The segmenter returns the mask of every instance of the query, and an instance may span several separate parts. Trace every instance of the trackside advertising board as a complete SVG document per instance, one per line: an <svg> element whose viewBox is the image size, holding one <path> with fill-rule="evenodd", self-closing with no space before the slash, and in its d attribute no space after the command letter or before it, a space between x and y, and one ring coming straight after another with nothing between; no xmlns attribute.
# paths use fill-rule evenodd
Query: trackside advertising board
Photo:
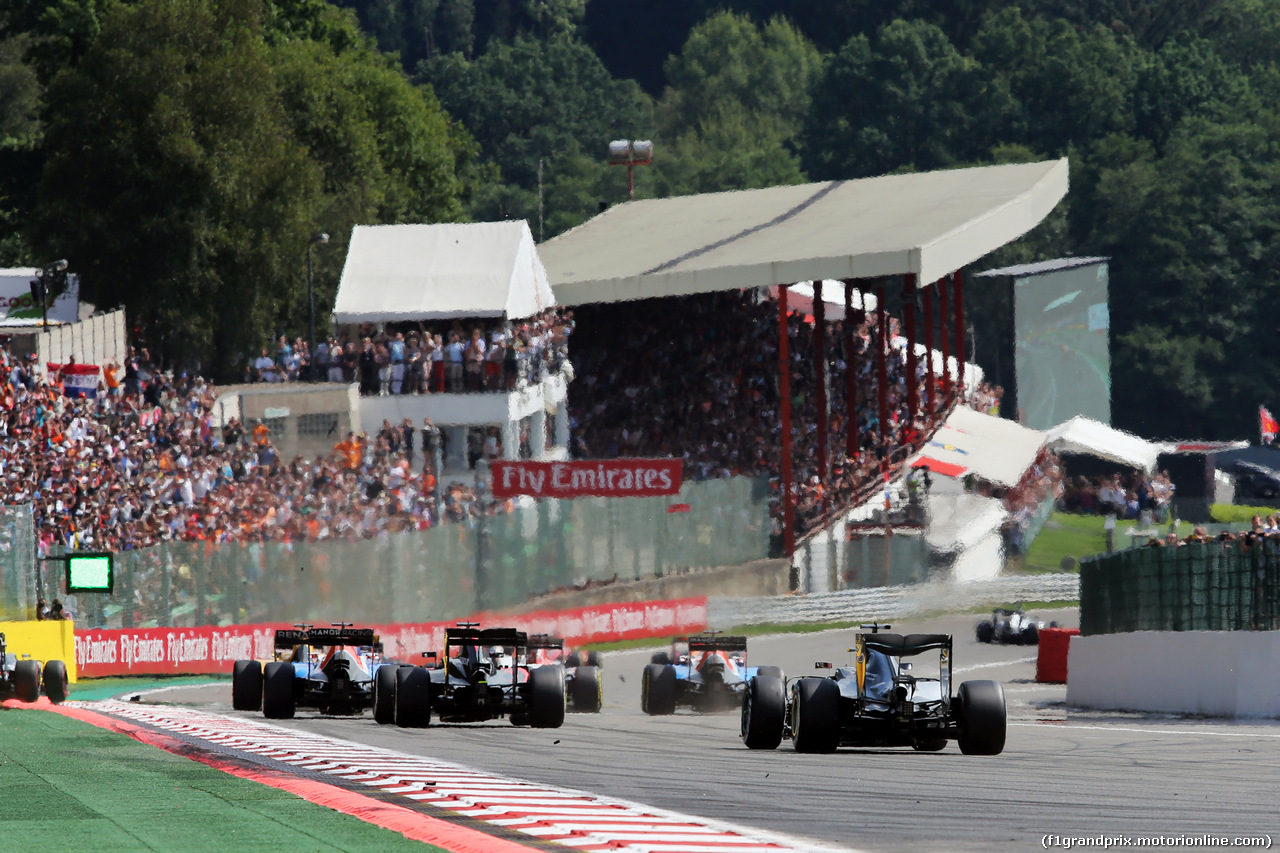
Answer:
<svg viewBox="0 0 1280 853"><path fill-rule="evenodd" d="M497 499L525 495L542 498L570 499L587 496L614 497L648 497L678 494L681 486L683 465L682 459L650 459L629 458L623 459L562 462L536 462L494 461L491 465L493 476L492 492Z"/></svg>
<svg viewBox="0 0 1280 853"><path fill-rule="evenodd" d="M275 630L292 628L286 623L213 627L75 630L75 655L79 678L133 675L229 674L236 659L272 659ZM591 643L695 633L707 628L707 601L705 596L685 599L595 606L559 612L544 611L512 617L485 614L467 617L467 621L480 621L484 627L512 627L532 633L546 633L564 637L572 647ZM422 652L443 649L445 629L457 623L449 622L361 626L373 628L384 646L386 656L418 663Z"/></svg>
<svg viewBox="0 0 1280 853"><path fill-rule="evenodd" d="M39 322L42 317L41 306L33 297L30 284L38 272L37 268L9 268L0 270L0 321L15 321L22 320ZM46 310L49 322L74 323L78 320L79 306L79 280L77 275L70 273L67 277L66 289L58 294L51 294Z"/></svg>

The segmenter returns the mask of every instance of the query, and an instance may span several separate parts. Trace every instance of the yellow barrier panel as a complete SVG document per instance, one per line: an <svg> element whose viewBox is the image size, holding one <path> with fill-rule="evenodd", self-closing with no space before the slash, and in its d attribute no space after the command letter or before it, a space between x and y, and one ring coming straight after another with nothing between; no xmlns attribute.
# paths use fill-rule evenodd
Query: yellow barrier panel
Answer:
<svg viewBox="0 0 1280 853"><path fill-rule="evenodd" d="M74 623L69 620L50 620L46 621L20 621L0 622L0 631L6 638L7 651L16 655L20 660L24 654L43 662L51 660L62 660L66 666L69 683L75 683L77 679L74 632Z"/></svg>

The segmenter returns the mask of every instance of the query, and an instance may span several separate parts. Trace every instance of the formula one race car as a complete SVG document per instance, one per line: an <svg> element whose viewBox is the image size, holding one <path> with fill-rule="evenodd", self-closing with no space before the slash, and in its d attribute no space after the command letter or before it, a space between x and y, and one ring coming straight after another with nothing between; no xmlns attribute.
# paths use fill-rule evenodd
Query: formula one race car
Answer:
<svg viewBox="0 0 1280 853"><path fill-rule="evenodd" d="M528 649L526 657L526 666L532 669L544 665L562 664L565 668L566 690L570 710L585 713L597 713L601 710L603 694L600 658L597 652L573 652L566 654L563 639L542 634L528 636Z"/></svg>
<svg viewBox="0 0 1280 853"><path fill-rule="evenodd" d="M67 698L69 691L67 668L62 660L50 660L42 667L40 662L25 655L21 657L7 650L5 635L0 632L0 698L12 697L25 702L36 702L42 691L53 703L60 703Z"/></svg>
<svg viewBox="0 0 1280 853"><path fill-rule="evenodd" d="M442 722L481 722L508 716L512 725L554 729L563 725L566 709L565 668L556 662L531 666L525 662L529 646L527 634L510 628L479 629L475 623L463 623L447 630L443 661L432 651L423 656L433 663L428 666L400 666L393 676L380 673L376 682L375 719L380 723L394 722L398 727L430 727L433 714ZM384 710L389 704L391 713Z"/></svg>
<svg viewBox="0 0 1280 853"><path fill-rule="evenodd" d="M833 752L840 746L883 747L909 746L922 752L943 750L949 739L956 739L964 754L993 755L1003 752L1006 736L1006 709L1003 687L998 681L966 681L952 697L952 636L944 634L901 634L878 633L889 625L865 625L856 638L854 666L837 668L830 677L804 677L791 681L789 697L783 679L761 674L751 680L742 706L741 737L750 749L774 749L789 735L797 752ZM928 665L928 660L906 661L930 651L938 651L937 673L926 674L918 670ZM831 663L817 663L818 669L832 669Z"/></svg>
<svg viewBox="0 0 1280 853"><path fill-rule="evenodd" d="M372 629L355 628L346 623L334 623L332 627L322 628L300 625L291 630L276 630L274 644L278 659L263 666L258 660L239 660L234 663L232 690L233 709L261 712L269 719L292 719L297 707L313 707L325 714L342 715L359 714L374 703L374 677L384 668L394 673L396 666L382 661L382 650Z"/></svg>
<svg viewBox="0 0 1280 853"><path fill-rule="evenodd" d="M1029 618L1019 604L1015 609L1001 608L994 609L990 620L982 620L976 627L976 637L979 643L990 643L1024 645L1038 645L1039 631L1046 627L1058 627L1056 622L1046 623Z"/></svg>
<svg viewBox="0 0 1280 853"><path fill-rule="evenodd" d="M664 652L654 654L642 673L641 694L641 708L648 715L668 715L674 713L677 706L688 706L701 711L725 710L740 705L749 680L759 674L783 680L782 670L776 666L748 667L746 661L747 639L743 636L721 636L717 630L705 634L674 640L671 654Z"/></svg>

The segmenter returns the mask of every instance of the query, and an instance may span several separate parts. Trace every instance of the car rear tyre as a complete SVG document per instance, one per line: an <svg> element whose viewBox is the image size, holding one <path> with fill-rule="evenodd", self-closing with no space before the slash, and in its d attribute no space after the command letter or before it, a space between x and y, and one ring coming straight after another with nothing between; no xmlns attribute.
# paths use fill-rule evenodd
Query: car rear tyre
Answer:
<svg viewBox="0 0 1280 853"><path fill-rule="evenodd" d="M55 705L66 700L69 690L69 680L65 663L60 660L51 660L44 665L42 676L42 681L45 694Z"/></svg>
<svg viewBox="0 0 1280 853"><path fill-rule="evenodd" d="M425 728L430 726L433 684L428 669L411 665L396 668L394 676L396 682L393 697L393 720L396 726L403 728Z"/></svg>
<svg viewBox="0 0 1280 853"><path fill-rule="evenodd" d="M599 653L595 651L587 651L585 659L586 665L602 669L602 659Z"/></svg>
<svg viewBox="0 0 1280 853"><path fill-rule="evenodd" d="M598 713L602 706L602 682L599 669L595 666L588 665L579 667L576 671L573 687L573 710L582 713Z"/></svg>
<svg viewBox="0 0 1280 853"><path fill-rule="evenodd" d="M570 668L574 668L582 665L581 657L578 652L571 652L566 659L565 665Z"/></svg>
<svg viewBox="0 0 1280 853"><path fill-rule="evenodd" d="M263 675L262 709L264 716L269 719L292 719L295 713L294 672L293 666L290 662L277 661L266 664Z"/></svg>
<svg viewBox="0 0 1280 853"><path fill-rule="evenodd" d="M25 702L37 702L40 692L40 664L34 660L21 660L16 663L13 675L13 680L16 698Z"/></svg>
<svg viewBox="0 0 1280 853"><path fill-rule="evenodd" d="M782 740L786 709L784 681L779 677L767 674L757 674L748 684L743 703L741 725L741 736L744 743L749 749L776 749Z"/></svg>
<svg viewBox="0 0 1280 853"><path fill-rule="evenodd" d="M641 700L642 710L649 715L669 715L674 713L676 696L676 677L674 667L665 664L651 663L645 667L642 676L642 693Z"/></svg>
<svg viewBox="0 0 1280 853"><path fill-rule="evenodd" d="M262 706L263 686L263 675L261 663L256 660L238 660L233 664L232 705L234 710L243 711L260 711Z"/></svg>
<svg viewBox="0 0 1280 853"><path fill-rule="evenodd" d="M989 621L979 622L976 628L976 638L979 643L991 643L995 635L995 627L993 623Z"/></svg>
<svg viewBox="0 0 1280 853"><path fill-rule="evenodd" d="M785 682L785 677L782 668L775 666L762 666L757 668L756 675L773 677Z"/></svg>
<svg viewBox="0 0 1280 853"><path fill-rule="evenodd" d="M795 689L793 704L792 735L794 746L797 752L808 753L830 753L836 750L839 740L839 687L833 679L811 677L800 679Z"/></svg>
<svg viewBox="0 0 1280 853"><path fill-rule="evenodd" d="M381 725L394 724L395 713L396 677L399 667L385 664L377 669L374 680L373 701L373 714L375 722Z"/></svg>
<svg viewBox="0 0 1280 853"><path fill-rule="evenodd" d="M965 682L960 686L957 697L959 704L959 745L962 753L969 755L999 755L1003 750L1006 739L1006 708L1003 687L999 682L989 680Z"/></svg>
<svg viewBox="0 0 1280 853"><path fill-rule="evenodd" d="M1039 633L1039 628L1035 625L1029 625L1024 631L1021 639L1023 644L1028 645L1038 645Z"/></svg>
<svg viewBox="0 0 1280 853"><path fill-rule="evenodd" d="M558 665L547 665L531 670L529 676L529 724L535 728L558 728L563 724L566 711L566 694L564 669Z"/></svg>
<svg viewBox="0 0 1280 853"><path fill-rule="evenodd" d="M666 651L654 653L651 657L651 664L670 665L672 661L670 656Z"/></svg>

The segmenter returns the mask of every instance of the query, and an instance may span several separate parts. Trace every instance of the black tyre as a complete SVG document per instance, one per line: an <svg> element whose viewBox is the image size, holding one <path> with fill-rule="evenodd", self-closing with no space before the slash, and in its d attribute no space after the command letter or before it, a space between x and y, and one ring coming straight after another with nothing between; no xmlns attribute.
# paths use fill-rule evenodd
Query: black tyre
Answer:
<svg viewBox="0 0 1280 853"><path fill-rule="evenodd" d="M786 709L784 682L780 677L759 673L749 681L744 695L740 734L745 745L751 749L776 749L780 743L783 735Z"/></svg>
<svg viewBox="0 0 1280 853"><path fill-rule="evenodd" d="M1038 645L1039 635L1039 628L1035 625L1029 625L1024 631L1021 638L1021 642L1026 645Z"/></svg>
<svg viewBox="0 0 1280 853"><path fill-rule="evenodd" d="M381 725L393 724L395 720L396 677L399 667L385 664L378 668L375 674L373 696L373 714L375 722Z"/></svg>
<svg viewBox="0 0 1280 853"><path fill-rule="evenodd" d="M262 708L264 716L269 719L290 719L294 717L296 704L294 692L294 670L290 662L277 661L266 664L263 673Z"/></svg>
<svg viewBox="0 0 1280 853"><path fill-rule="evenodd" d="M16 664L13 677L16 698L25 702L36 702L40 694L41 671L39 662L34 660L19 660Z"/></svg>
<svg viewBox="0 0 1280 853"><path fill-rule="evenodd" d="M44 665L42 676L42 682L45 695L55 704L65 701L69 692L69 680L65 663L60 660L51 660Z"/></svg>
<svg viewBox="0 0 1280 853"><path fill-rule="evenodd" d="M585 658L586 665L602 669L602 658L599 652L593 651L588 651Z"/></svg>
<svg viewBox="0 0 1280 853"><path fill-rule="evenodd" d="M642 710L649 715L669 715L674 713L676 702L676 676L674 668L669 664L651 663L645 667L642 676L642 691L641 700Z"/></svg>
<svg viewBox="0 0 1280 853"><path fill-rule="evenodd" d="M1058 621L1054 620L1049 623L1048 627L1056 629L1060 626Z"/></svg>
<svg viewBox="0 0 1280 853"><path fill-rule="evenodd" d="M602 706L602 681L600 671L596 666L579 666L576 671L573 685L572 698L573 711L583 713L598 713Z"/></svg>
<svg viewBox="0 0 1280 853"><path fill-rule="evenodd" d="M563 724L566 711L566 694L564 669L557 665L545 665L530 671L528 684L529 724L535 728L558 728Z"/></svg>
<svg viewBox="0 0 1280 853"><path fill-rule="evenodd" d="M670 665L672 661L668 652L655 652L651 657L651 664Z"/></svg>
<svg viewBox="0 0 1280 853"><path fill-rule="evenodd" d="M571 652L568 656L564 665L569 668L574 668L582 665L582 660L580 654L577 652Z"/></svg>
<svg viewBox="0 0 1280 853"><path fill-rule="evenodd" d="M990 643L994 640L995 632L995 625L990 621L981 621L976 628L976 638L979 643Z"/></svg>
<svg viewBox="0 0 1280 853"><path fill-rule="evenodd" d="M260 711L262 706L263 686L263 674L261 662L255 660L238 660L233 664L232 705L234 710L245 711Z"/></svg>
<svg viewBox="0 0 1280 853"><path fill-rule="evenodd" d="M795 751L805 753L828 753L836 751L839 741L839 687L833 679L809 677L800 680L796 685L793 698L792 735Z"/></svg>
<svg viewBox="0 0 1280 853"><path fill-rule="evenodd" d="M775 666L761 666L757 668L756 676L767 676L775 678L785 682L785 678L782 668Z"/></svg>
<svg viewBox="0 0 1280 853"><path fill-rule="evenodd" d="M396 669L394 676L396 680L393 704L395 725L404 728L424 728L430 726L433 687L428 670L422 667L404 666Z"/></svg>
<svg viewBox="0 0 1280 853"><path fill-rule="evenodd" d="M988 680L963 682L960 686L957 697L960 735L958 741L962 753L969 755L998 755L1003 751L1006 739L1006 708L1003 687L999 682Z"/></svg>

